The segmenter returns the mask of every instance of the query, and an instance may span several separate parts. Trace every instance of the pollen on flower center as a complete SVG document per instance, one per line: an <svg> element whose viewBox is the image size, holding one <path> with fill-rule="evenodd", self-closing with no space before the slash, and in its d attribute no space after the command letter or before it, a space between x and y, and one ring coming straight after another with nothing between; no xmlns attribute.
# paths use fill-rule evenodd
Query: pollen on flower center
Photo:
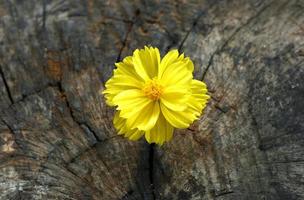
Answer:
<svg viewBox="0 0 304 200"><path fill-rule="evenodd" d="M147 81L145 85L142 90L143 90L143 91L147 97L153 100L158 100L161 96L163 92L163 87L160 83L159 85L159 81L155 79L154 79Z"/></svg>

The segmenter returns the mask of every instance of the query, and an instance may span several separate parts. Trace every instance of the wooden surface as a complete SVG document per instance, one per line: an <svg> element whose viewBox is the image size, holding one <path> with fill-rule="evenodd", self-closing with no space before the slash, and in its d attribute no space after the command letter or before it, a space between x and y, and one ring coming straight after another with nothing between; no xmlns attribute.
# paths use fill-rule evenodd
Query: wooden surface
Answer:
<svg viewBox="0 0 304 200"><path fill-rule="evenodd" d="M304 199L304 25L304 0L190 0L121 1L117 0L69 0L0 0L0 199L168 199L216 199L220 200L259 199ZM175 131L174 139L162 147L147 144L144 140L132 142L116 135L112 124L113 110L105 105L104 99L99 93L104 83L111 75L115 62L132 53L134 49L145 45L152 45L160 48L162 55L172 48L177 48L192 58L195 64L195 77L207 83L212 98L202 118L186 130Z"/></svg>

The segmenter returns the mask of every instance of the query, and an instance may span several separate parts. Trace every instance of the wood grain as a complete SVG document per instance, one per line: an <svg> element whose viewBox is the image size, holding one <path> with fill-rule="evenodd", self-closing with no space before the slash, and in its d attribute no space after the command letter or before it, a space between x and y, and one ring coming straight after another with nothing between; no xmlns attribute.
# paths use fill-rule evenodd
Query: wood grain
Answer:
<svg viewBox="0 0 304 200"><path fill-rule="evenodd" d="M107 0L67 1L61 0L39 1L2 0L0 4L0 199L110 199L224 199L304 199L304 83L304 0L212 0L177 0L129 1ZM115 63L144 45L158 46L163 56L169 49L177 48L192 58L195 64L195 78L206 81L212 98L201 118L188 129L175 131L174 139L161 147L147 144L144 140L132 142L117 135L112 124L113 110L105 105L104 99L100 94L104 83L111 75Z"/></svg>

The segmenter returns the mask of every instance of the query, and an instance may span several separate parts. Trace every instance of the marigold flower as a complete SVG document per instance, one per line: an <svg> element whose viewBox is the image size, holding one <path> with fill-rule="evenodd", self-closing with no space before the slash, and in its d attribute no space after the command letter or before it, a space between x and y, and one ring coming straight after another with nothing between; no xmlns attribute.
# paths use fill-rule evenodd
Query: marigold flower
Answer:
<svg viewBox="0 0 304 200"><path fill-rule="evenodd" d="M123 135L131 140L137 140L145 135L146 140L150 143L156 143L162 145L165 141L169 141L173 135L174 128L187 128L194 120L198 119L206 105L209 98L207 94L207 88L205 83L194 79L192 74L194 69L193 64L189 57L184 57L184 54L179 54L177 50L170 50L161 60L158 48L148 47L146 45L144 49L136 49L132 56L125 57L122 62L115 63L116 67L114 74L106 83L106 89L102 92L105 95L107 104L116 107L116 111L113 122L119 134Z"/></svg>

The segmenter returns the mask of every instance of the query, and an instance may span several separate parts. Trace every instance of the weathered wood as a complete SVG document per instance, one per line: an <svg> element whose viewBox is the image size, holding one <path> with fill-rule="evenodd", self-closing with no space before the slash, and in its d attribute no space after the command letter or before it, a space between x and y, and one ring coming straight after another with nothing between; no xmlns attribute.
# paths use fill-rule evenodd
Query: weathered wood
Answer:
<svg viewBox="0 0 304 200"><path fill-rule="evenodd" d="M304 199L304 4L304 0L246 0L140 1L96 0L80 1L46 0L40 1L1 0L0 5L0 199L224 199ZM99 92L103 88L103 84L111 75L115 62L132 53L134 49L147 44L159 47L163 55L169 49L178 48L193 59L195 66L195 78L204 80L209 87L212 98L201 119L186 130L177 130L173 140L161 147L149 145L144 141L131 142L117 135L112 125L113 110L107 106Z"/></svg>

